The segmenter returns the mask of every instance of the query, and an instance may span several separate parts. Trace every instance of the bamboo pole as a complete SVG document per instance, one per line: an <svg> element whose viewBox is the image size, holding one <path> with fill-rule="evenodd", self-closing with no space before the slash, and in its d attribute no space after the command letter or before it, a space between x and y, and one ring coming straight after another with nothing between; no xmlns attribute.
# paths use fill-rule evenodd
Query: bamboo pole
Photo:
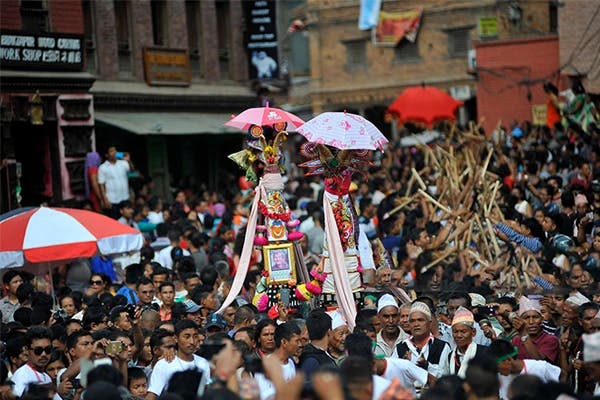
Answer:
<svg viewBox="0 0 600 400"><path fill-rule="evenodd" d="M392 215L398 212L407 205L411 203L414 200L412 199L414 198L410 197L406 199L393 209L384 214L383 219L383 220L387 219Z"/></svg>
<svg viewBox="0 0 600 400"><path fill-rule="evenodd" d="M490 220L486 218L486 225L488 229L488 231L490 235L490 239L492 242L494 249L496 257L497 257L501 254L499 246L497 242L497 237L492 227L492 224Z"/></svg>
<svg viewBox="0 0 600 400"><path fill-rule="evenodd" d="M493 154L494 150L493 148L494 147L490 148L487 156L483 166L481 174L481 177L482 181L485 177L485 174L489 165L489 163Z"/></svg>
<svg viewBox="0 0 600 400"><path fill-rule="evenodd" d="M405 197L409 196L411 190L414 182L414 175L411 174L411 177L410 177L408 182L406 191L405 192Z"/></svg>
<svg viewBox="0 0 600 400"><path fill-rule="evenodd" d="M425 272L445 259L454 252L457 250L454 248L449 248L439 257L425 266L421 268L421 273Z"/></svg>
<svg viewBox="0 0 600 400"><path fill-rule="evenodd" d="M447 213L451 213L450 209L449 209L445 206L429 195L428 193L421 189L419 189L418 192L430 202L437 206L439 208Z"/></svg>
<svg viewBox="0 0 600 400"><path fill-rule="evenodd" d="M419 185L422 190L426 190L427 188L427 187L418 173L414 168L411 168L411 172L413 176Z"/></svg>

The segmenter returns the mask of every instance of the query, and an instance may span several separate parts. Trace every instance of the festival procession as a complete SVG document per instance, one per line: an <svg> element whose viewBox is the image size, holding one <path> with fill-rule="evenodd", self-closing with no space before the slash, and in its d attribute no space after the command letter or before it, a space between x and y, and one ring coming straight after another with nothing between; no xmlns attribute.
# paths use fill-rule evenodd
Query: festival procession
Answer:
<svg viewBox="0 0 600 400"><path fill-rule="evenodd" d="M535 400L600 399L600 0L423 1L339 0L63 0L0 0L0 280L0 399L42 400L229 400Z"/></svg>

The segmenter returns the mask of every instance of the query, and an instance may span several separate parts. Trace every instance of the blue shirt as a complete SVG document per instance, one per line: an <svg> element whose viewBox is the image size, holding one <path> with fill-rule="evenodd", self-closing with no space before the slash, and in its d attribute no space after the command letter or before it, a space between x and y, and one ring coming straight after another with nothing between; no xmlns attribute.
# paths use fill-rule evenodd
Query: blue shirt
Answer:
<svg viewBox="0 0 600 400"><path fill-rule="evenodd" d="M117 280L113 264L112 259L108 258L104 259L103 257L99 256L95 256L90 260L91 268L93 273L101 273L106 275L110 278L113 283Z"/></svg>
<svg viewBox="0 0 600 400"><path fill-rule="evenodd" d="M138 303L139 299L135 290L130 288L125 285L118 290L116 294L124 296L127 300L128 304L132 304L134 305Z"/></svg>

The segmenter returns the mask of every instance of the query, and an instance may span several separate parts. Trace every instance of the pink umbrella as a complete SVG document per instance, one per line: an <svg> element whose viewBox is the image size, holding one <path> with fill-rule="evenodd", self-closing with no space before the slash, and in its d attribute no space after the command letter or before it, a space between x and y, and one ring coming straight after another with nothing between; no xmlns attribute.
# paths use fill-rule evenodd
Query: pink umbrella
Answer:
<svg viewBox="0 0 600 400"><path fill-rule="evenodd" d="M325 112L312 119L299 128L298 132L308 139L308 141L327 145L343 150L358 149L372 150L379 149L383 150L383 145L389 142L387 138L382 134L380 130L362 116L345 112Z"/></svg>
<svg viewBox="0 0 600 400"><path fill-rule="evenodd" d="M103 215L89 211L75 209L42 207L32 209L0 221L0 269L22 266L29 263L48 263L71 260L82 257L91 257L98 253L107 255L117 253L122 253L140 249L143 243L141 232Z"/></svg>
<svg viewBox="0 0 600 400"><path fill-rule="evenodd" d="M268 102L265 107L260 107L247 109L237 116L233 116L225 125L240 129L246 131L253 125L261 126L287 123L290 130L298 128L305 123L303 120L293 114L287 112L277 108L269 107Z"/></svg>

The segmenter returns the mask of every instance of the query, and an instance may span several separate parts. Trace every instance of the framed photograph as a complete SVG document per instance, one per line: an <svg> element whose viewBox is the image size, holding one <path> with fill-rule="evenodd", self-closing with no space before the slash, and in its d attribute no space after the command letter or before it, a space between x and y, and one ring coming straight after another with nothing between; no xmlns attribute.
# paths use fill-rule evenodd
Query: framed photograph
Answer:
<svg viewBox="0 0 600 400"><path fill-rule="evenodd" d="M293 247L293 243L288 243L284 244L263 246L263 255L265 266L265 268L269 272L268 284L286 283L291 279L296 279L296 275L294 267L295 263Z"/></svg>

